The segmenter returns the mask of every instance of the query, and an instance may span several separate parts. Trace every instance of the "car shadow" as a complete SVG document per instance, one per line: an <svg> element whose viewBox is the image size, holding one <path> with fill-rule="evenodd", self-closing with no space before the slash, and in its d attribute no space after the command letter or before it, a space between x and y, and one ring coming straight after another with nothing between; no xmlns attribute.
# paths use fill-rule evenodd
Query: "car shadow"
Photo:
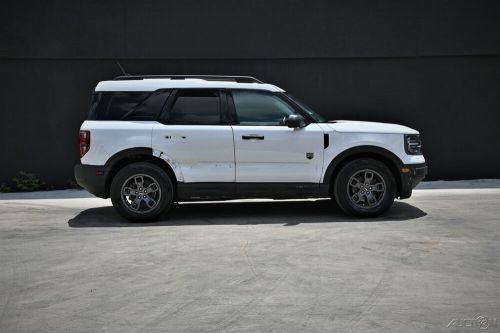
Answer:
<svg viewBox="0 0 500 333"><path fill-rule="evenodd" d="M356 218L345 215L333 200L316 200L314 201L294 201L236 202L198 203L183 203L174 205L171 210L158 221L151 223L136 223L130 222L120 216L112 206L100 207L87 209L68 221L68 225L73 228L116 227L176 226L185 225L237 225L260 224L282 224L287 227L304 223L369 222L392 221L404 221L416 219L428 215L425 212L407 203L395 201L393 207L389 211L377 218Z"/></svg>

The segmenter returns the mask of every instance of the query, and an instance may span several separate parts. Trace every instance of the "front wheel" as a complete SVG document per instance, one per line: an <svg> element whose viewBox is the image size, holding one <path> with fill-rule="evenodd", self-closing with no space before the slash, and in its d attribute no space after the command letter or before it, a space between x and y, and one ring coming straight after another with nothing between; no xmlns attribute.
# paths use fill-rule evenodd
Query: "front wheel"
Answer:
<svg viewBox="0 0 500 333"><path fill-rule="evenodd" d="M375 217L383 213L390 208L394 200L396 192L396 183L394 177L386 165L378 160L367 158L361 158L349 162L341 169L336 178L334 185L334 196L336 201L343 211L352 215L360 217Z"/></svg>
<svg viewBox="0 0 500 333"><path fill-rule="evenodd" d="M155 220L172 205L173 195L173 186L171 181L166 172L156 165L149 163L140 162L128 165L119 171L113 179L110 190L110 194L113 205L118 212L124 217L132 221L139 222L145 222Z"/></svg>

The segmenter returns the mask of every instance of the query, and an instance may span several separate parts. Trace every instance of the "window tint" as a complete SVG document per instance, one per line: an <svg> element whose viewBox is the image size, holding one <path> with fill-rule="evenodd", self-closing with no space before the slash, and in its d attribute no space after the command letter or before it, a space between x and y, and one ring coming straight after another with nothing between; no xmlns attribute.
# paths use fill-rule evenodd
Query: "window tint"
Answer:
<svg viewBox="0 0 500 333"><path fill-rule="evenodd" d="M280 97L268 92L262 91L233 90L232 93L238 121L240 125L283 125L284 118L292 114L296 113L294 109L280 98Z"/></svg>
<svg viewBox="0 0 500 333"><path fill-rule="evenodd" d="M169 124L190 125L217 125L221 123L220 101L218 92L214 91L181 91L177 96L171 110Z"/></svg>
<svg viewBox="0 0 500 333"><path fill-rule="evenodd" d="M153 120L157 118L170 94L170 91L156 91L142 102L138 104L136 108L128 115L124 116L123 120Z"/></svg>
<svg viewBox="0 0 500 333"><path fill-rule="evenodd" d="M313 110L307 105L300 100L293 96L287 93L286 95L293 101L297 104L311 116L315 121L320 122L327 122L327 120Z"/></svg>
<svg viewBox="0 0 500 333"><path fill-rule="evenodd" d="M89 116L89 120L155 120L169 95L169 91L157 91L155 92L97 92L94 94Z"/></svg>

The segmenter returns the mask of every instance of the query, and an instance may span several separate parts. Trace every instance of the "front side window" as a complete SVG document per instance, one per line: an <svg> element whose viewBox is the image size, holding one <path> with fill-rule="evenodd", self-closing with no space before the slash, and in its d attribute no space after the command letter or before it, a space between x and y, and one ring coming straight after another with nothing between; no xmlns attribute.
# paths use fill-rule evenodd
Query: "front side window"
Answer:
<svg viewBox="0 0 500 333"><path fill-rule="evenodd" d="M216 91L193 90L193 91L186 90L178 93L170 112L169 124L186 125L217 125L221 124L221 120L220 101L218 92Z"/></svg>
<svg viewBox="0 0 500 333"><path fill-rule="evenodd" d="M297 104L305 111L317 122L327 122L326 119L317 113L307 105L300 100L291 95L287 93L286 95L293 101Z"/></svg>
<svg viewBox="0 0 500 333"><path fill-rule="evenodd" d="M264 91L238 90L233 90L232 94L238 122L240 125L275 126L284 125L284 119L290 115L296 114L295 110L278 96L272 93Z"/></svg>

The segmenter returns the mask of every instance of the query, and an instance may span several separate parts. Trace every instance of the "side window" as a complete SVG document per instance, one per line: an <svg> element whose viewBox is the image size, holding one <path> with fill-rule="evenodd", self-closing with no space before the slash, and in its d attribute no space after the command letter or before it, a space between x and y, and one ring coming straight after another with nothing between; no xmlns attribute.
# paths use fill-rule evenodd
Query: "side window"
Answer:
<svg viewBox="0 0 500 333"><path fill-rule="evenodd" d="M238 90L233 90L232 93L234 103L238 122L241 125L283 125L284 118L292 114L296 113L294 109L280 98L272 93L264 91Z"/></svg>
<svg viewBox="0 0 500 333"><path fill-rule="evenodd" d="M154 92L147 98L136 106L134 110L123 116L122 120L155 120L158 116L171 92L167 90L160 90Z"/></svg>
<svg viewBox="0 0 500 333"><path fill-rule="evenodd" d="M217 91L203 90L185 90L178 93L171 109L168 124L187 125L218 125L222 123L221 118L221 111L219 94Z"/></svg>
<svg viewBox="0 0 500 333"><path fill-rule="evenodd" d="M168 91L144 92L127 91L125 92L96 92L93 97L91 108L89 114L89 120L154 120L158 115L170 92Z"/></svg>

